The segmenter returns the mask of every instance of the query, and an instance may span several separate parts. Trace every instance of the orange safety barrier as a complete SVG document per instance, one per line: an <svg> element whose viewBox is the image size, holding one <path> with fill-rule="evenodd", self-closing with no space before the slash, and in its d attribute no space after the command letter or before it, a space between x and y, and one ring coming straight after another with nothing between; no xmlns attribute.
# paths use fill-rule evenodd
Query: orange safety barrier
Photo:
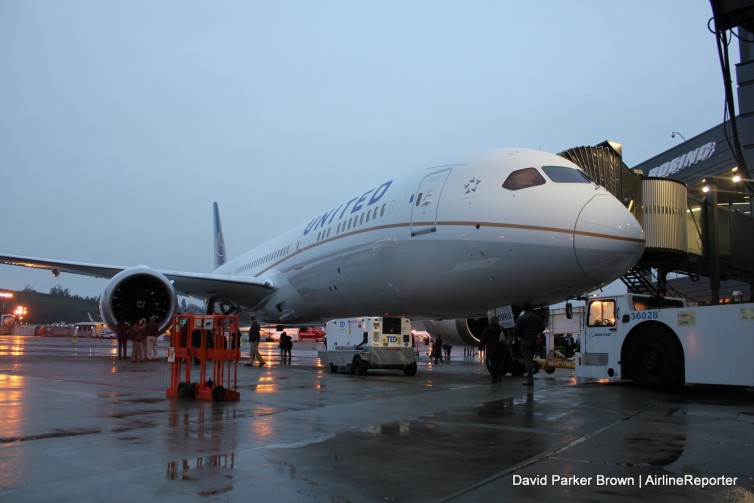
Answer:
<svg viewBox="0 0 754 503"><path fill-rule="evenodd" d="M237 368L240 357L240 335L237 316L180 314L174 316L168 359L172 363L170 388L166 389L166 395L173 397L220 401L238 400L241 396L237 390ZM211 369L211 377L206 376Z"/></svg>

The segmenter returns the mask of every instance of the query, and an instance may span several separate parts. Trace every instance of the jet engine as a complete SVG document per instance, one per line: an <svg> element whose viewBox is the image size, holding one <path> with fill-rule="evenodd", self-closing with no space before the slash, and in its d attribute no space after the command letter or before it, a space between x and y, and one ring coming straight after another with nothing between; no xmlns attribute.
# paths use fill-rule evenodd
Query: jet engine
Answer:
<svg viewBox="0 0 754 503"><path fill-rule="evenodd" d="M159 334L169 327L178 305L177 296L174 288L170 281L161 273L145 266L141 266L123 270L112 278L107 285L100 298L100 311L104 322L111 328L116 331L128 325L134 324L142 318L157 324Z"/></svg>
<svg viewBox="0 0 754 503"><path fill-rule="evenodd" d="M443 343L448 345L469 346L477 347L483 331L489 324L489 320L485 317L479 318L465 318L442 320L425 320L424 324L426 331L434 338L441 334Z"/></svg>

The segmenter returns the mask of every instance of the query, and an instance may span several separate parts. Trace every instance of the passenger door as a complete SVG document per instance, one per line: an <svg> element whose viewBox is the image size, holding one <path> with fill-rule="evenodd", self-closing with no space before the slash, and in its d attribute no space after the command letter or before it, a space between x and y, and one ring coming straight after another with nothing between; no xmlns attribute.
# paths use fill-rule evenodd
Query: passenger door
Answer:
<svg viewBox="0 0 754 503"><path fill-rule="evenodd" d="M448 167L425 176L420 185L413 202L411 216L411 235L412 237L437 231L436 230L436 224L440 198L446 181L452 169Z"/></svg>

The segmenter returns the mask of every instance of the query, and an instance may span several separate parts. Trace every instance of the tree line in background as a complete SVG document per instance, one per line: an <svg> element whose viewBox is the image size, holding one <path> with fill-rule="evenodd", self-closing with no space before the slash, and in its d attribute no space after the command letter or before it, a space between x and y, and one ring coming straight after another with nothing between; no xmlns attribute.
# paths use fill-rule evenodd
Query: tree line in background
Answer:
<svg viewBox="0 0 754 503"><path fill-rule="evenodd" d="M48 294L38 292L28 285L21 292L14 292L13 300L6 300L3 304L4 310L2 314L12 314L17 306L23 306L27 308L26 317L20 322L35 325L44 325L58 323L64 323L68 324L93 320L100 321L99 306L99 297L84 297L71 293L69 289L58 284L51 288ZM187 302L186 298L181 298L180 304L182 312L197 314L203 313L202 307L192 302Z"/></svg>
<svg viewBox="0 0 754 503"><path fill-rule="evenodd" d="M71 294L69 288L63 288L59 283L50 289L49 294L51 296L62 297L80 300L98 302L99 298L97 297L82 297L78 295ZM29 284L23 291L34 291Z"/></svg>

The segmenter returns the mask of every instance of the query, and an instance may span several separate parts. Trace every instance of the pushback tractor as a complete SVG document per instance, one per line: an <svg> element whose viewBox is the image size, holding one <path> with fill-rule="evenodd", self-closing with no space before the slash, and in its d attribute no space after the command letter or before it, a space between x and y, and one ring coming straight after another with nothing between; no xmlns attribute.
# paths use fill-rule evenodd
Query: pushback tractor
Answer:
<svg viewBox="0 0 754 503"><path fill-rule="evenodd" d="M685 383L700 384L754 386L754 303L738 303L703 306L688 306L684 299L660 298L643 295L628 294L592 299L588 302L586 325L576 358L576 377L612 381L631 379L637 386L663 391L675 390Z"/></svg>

